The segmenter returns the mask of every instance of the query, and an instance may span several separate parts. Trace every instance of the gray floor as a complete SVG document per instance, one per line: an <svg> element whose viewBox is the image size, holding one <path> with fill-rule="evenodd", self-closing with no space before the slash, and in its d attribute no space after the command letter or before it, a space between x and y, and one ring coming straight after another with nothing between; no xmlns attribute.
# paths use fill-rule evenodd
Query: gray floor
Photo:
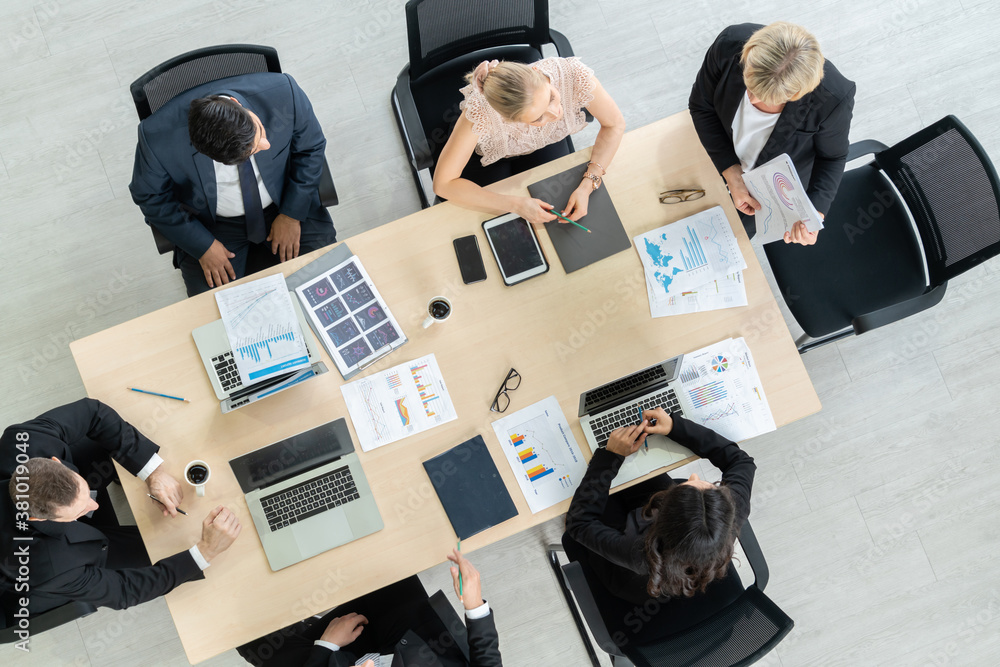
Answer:
<svg viewBox="0 0 1000 667"><path fill-rule="evenodd" d="M406 58L402 0L296 2L174 0L168 4L117 0L5 0L0 11L0 200L4 216L0 269L4 308L0 424L12 423L84 395L67 343L174 302L184 297L180 276L155 252L151 237L128 194L136 121L126 86L156 62L193 48L224 42L265 43L278 48L284 66L310 95L329 140L328 156L343 203L332 211L342 240L419 209L388 101L389 90ZM939 308L870 334L810 353L804 359L825 407L821 413L745 444L759 464L752 520L772 568L768 594L796 620L796 627L765 665L983 665L1000 663L1000 573L995 565L1000 457L995 454L1000 420L993 387L1000 351L994 335L1000 271L994 261L954 281ZM552 25L564 33L622 108L631 129L681 110L704 51L721 28L733 22L787 19L815 31L830 59L859 86L852 136L893 142L951 112L961 117L995 158L1000 157L1000 98L991 83L1000 78L996 47L1000 8L988 0L748 1L668 3L661 0L552 0ZM586 659L545 562L542 546L560 534L556 521L476 553L498 621L507 665L582 665ZM29 657L6 646L0 652L5 665L182 665L188 663L162 600L124 612L106 611L34 639ZM447 586L447 572L439 567L425 574L428 587ZM243 664L234 651L203 664ZM591 127L577 145L593 142Z"/></svg>

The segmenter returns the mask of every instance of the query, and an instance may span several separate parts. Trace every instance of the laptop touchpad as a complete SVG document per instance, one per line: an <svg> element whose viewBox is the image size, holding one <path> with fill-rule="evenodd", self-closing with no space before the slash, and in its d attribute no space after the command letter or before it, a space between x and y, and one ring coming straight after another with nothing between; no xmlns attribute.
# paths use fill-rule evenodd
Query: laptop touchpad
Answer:
<svg viewBox="0 0 1000 667"><path fill-rule="evenodd" d="M352 532L345 514L340 507L294 525L292 529L292 534L298 546L303 557L309 557L323 552L347 542L352 539Z"/></svg>

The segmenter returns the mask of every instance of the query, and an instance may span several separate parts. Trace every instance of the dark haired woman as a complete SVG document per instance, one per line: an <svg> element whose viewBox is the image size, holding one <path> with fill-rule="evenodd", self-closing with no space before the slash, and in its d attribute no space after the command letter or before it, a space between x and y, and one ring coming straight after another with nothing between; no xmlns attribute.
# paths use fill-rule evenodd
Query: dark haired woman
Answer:
<svg viewBox="0 0 1000 667"><path fill-rule="evenodd" d="M732 442L709 429L658 408L644 411L642 424L613 431L606 448L596 451L568 510L564 543L570 559L583 561L611 594L633 604L643 604L654 598L664 603L668 598L672 613L688 627L733 599L742 589L731 563L735 540L750 511L750 494L756 467L752 458ZM627 456L638 451L649 434L666 435L723 470L720 486L701 480L695 473L682 484L663 475L609 497L610 485Z"/></svg>

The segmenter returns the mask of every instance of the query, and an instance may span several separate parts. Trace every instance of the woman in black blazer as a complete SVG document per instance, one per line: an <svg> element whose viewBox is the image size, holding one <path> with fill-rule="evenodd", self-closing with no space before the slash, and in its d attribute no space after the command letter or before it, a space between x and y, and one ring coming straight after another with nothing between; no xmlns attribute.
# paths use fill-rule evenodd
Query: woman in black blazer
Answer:
<svg viewBox="0 0 1000 667"><path fill-rule="evenodd" d="M691 625L731 601L743 591L731 563L735 540L750 511L750 495L756 467L752 458L732 442L711 430L658 408L644 411L641 425L614 430L606 447L596 451L568 509L564 542L569 558L582 561L612 595L629 603L621 608L627 613L635 604L647 608L651 599L669 603L669 616L677 629ZM723 470L722 482L717 486L692 475L686 482L678 483L665 474L609 497L610 485L628 454L637 452L650 432L668 436Z"/></svg>
<svg viewBox="0 0 1000 667"><path fill-rule="evenodd" d="M822 56L815 38L800 26L779 22L765 26L745 24L731 26L722 31L708 51L693 86L688 105L699 138L727 185L749 236L755 233L754 214L761 206L748 192L741 174L786 152L791 158L814 206L823 216L829 210L843 174L849 146L848 139L856 86ZM816 240L816 233L809 233L799 222L785 240L811 246ZM776 116L768 128L767 114Z"/></svg>

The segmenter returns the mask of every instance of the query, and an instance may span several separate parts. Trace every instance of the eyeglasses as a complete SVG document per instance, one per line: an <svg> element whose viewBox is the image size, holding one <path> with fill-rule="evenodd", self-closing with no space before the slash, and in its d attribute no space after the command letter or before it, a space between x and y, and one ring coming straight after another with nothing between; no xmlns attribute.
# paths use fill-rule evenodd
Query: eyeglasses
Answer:
<svg viewBox="0 0 1000 667"><path fill-rule="evenodd" d="M511 368L501 386L494 399L490 409L492 411L502 413L509 407L510 401L508 391L512 391L517 389L521 381L521 377L515 369Z"/></svg>
<svg viewBox="0 0 1000 667"><path fill-rule="evenodd" d="M672 204L696 200L705 196L705 190L701 189L675 189L659 193L659 201L663 204Z"/></svg>

